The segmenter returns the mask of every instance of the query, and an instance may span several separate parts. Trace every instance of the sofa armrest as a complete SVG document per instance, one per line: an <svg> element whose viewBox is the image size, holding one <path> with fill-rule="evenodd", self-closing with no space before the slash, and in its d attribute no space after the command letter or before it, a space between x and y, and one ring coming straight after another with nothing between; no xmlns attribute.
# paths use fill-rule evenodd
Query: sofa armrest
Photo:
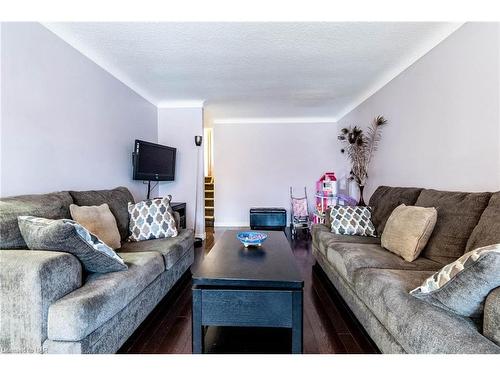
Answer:
<svg viewBox="0 0 500 375"><path fill-rule="evenodd" d="M0 250L0 352L27 353L42 353L42 345L47 337L47 319L49 306L54 302L82 285L82 267L77 258L67 253L47 251L25 250Z"/></svg>
<svg viewBox="0 0 500 375"><path fill-rule="evenodd" d="M317 249L319 251L322 246L321 241L319 240L321 232L330 232L330 228L323 224L313 224L311 227L311 231L312 243L313 247Z"/></svg>
<svg viewBox="0 0 500 375"><path fill-rule="evenodd" d="M325 225L326 224L313 224L311 227L311 234L313 237L321 232L329 232L331 231L330 227Z"/></svg>
<svg viewBox="0 0 500 375"><path fill-rule="evenodd" d="M500 345L500 287L490 292L486 299L484 309L483 332L484 336L494 342L498 345Z"/></svg>

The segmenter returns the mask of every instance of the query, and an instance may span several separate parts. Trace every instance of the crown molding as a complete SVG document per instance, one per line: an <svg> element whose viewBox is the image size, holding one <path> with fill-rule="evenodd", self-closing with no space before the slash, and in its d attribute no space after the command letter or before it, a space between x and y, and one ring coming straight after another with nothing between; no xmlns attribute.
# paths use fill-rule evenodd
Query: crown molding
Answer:
<svg viewBox="0 0 500 375"><path fill-rule="evenodd" d="M459 23L450 23L449 27L445 27L434 35L431 39L414 51L414 53L404 60L399 63L395 68L387 72L378 78L375 83L371 85L340 111L337 115L339 121L384 87L390 82L406 70L452 34L455 32L465 24L465 22Z"/></svg>
<svg viewBox="0 0 500 375"><path fill-rule="evenodd" d="M157 106L159 109L178 108L203 108L205 100L174 100L172 101L163 101L158 103Z"/></svg>
<svg viewBox="0 0 500 375"><path fill-rule="evenodd" d="M212 120L214 125L231 124L297 124L316 123L321 123L330 124L338 122L336 118L328 117L292 117L288 118L284 117L273 117L269 118L238 118L216 119Z"/></svg>

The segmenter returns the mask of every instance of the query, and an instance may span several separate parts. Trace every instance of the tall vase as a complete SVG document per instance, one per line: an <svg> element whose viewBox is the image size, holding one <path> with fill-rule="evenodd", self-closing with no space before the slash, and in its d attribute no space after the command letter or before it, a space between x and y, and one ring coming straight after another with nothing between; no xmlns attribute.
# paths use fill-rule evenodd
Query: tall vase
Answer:
<svg viewBox="0 0 500 375"><path fill-rule="evenodd" d="M364 189L364 185L359 185L359 191L360 195L359 199L358 206L366 206L365 201L364 203L363 193Z"/></svg>

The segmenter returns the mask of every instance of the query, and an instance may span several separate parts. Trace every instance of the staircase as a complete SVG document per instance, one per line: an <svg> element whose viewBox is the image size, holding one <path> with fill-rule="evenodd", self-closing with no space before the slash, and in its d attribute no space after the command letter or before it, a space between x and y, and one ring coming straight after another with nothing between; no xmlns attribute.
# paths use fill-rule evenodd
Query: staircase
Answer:
<svg viewBox="0 0 500 375"><path fill-rule="evenodd" d="M213 227L215 222L214 213L214 180L212 176L206 176L205 179L205 227Z"/></svg>

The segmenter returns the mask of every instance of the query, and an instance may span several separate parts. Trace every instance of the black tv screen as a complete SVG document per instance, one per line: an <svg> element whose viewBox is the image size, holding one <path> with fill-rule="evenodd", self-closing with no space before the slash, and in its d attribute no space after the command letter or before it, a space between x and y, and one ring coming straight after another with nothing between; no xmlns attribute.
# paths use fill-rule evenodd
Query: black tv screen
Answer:
<svg viewBox="0 0 500 375"><path fill-rule="evenodd" d="M175 148L139 140L135 140L134 155L134 163L133 178L134 180L155 181L173 181L175 178L175 172L176 150Z"/></svg>

